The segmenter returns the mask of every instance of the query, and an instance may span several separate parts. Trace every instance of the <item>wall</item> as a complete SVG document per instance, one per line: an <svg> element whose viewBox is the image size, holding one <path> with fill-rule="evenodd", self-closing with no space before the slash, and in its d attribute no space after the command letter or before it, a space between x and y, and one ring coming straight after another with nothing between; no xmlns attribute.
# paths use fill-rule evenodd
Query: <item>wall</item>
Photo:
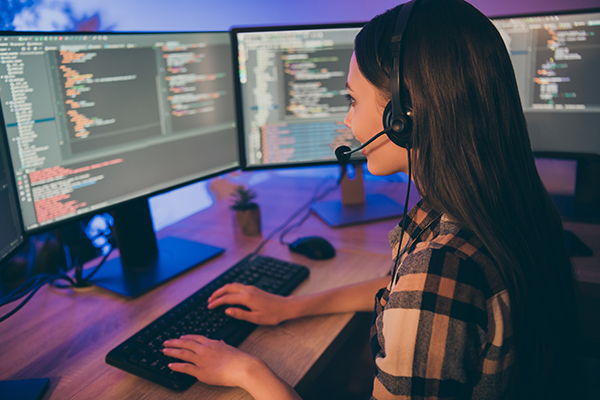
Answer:
<svg viewBox="0 0 600 400"><path fill-rule="evenodd" d="M279 0L173 0L169 1L161 0L22 0L10 2L2 1L0 8L0 17L5 28L11 28L21 30L71 30L76 28L127 31L170 30L227 30L233 25L296 24L358 21L365 21L403 1L393 0L308 0L299 1ZM600 0L472 0L471 3L487 15L491 16L600 7Z"/></svg>

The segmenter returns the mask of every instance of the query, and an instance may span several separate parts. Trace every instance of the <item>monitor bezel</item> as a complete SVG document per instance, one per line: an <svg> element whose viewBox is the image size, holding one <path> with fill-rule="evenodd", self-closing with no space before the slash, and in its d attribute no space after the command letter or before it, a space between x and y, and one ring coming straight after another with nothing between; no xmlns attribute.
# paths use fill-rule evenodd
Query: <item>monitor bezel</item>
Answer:
<svg viewBox="0 0 600 400"><path fill-rule="evenodd" d="M17 223L20 230L19 238L17 238L18 242L4 255L0 254L0 266L9 260L26 244L29 233L25 230L25 228L22 217L20 204L18 194L18 187L14 172L11 155L10 156L9 147L8 136L6 133L3 112L0 106L0 145L4 147L7 157L6 161L8 165L7 172L10 176L8 177L9 183L14 188L12 196L14 202L17 209Z"/></svg>
<svg viewBox="0 0 600 400"><path fill-rule="evenodd" d="M329 160L286 163L277 163L253 165L248 165L246 155L246 146L243 108L242 89L239 74L238 43L237 34L242 33L265 32L303 30L336 29L353 28L362 28L367 22L348 22L345 23L311 24L289 25L242 26L235 26L230 29L232 48L232 54L234 70L234 85L236 92L236 103L238 126L238 135L240 166L241 170L246 171L288 168L308 167L341 164L336 159ZM366 162L366 157L360 156L351 160L350 163L355 164L361 164Z"/></svg>
<svg viewBox="0 0 600 400"><path fill-rule="evenodd" d="M90 217L96 214L110 211L114 207L142 200L147 201L149 198L175 190L189 185L208 180L221 175L241 169L241 161L238 156L238 165L222 169L185 182L172 185L159 189L108 205L74 215L29 229L24 226L21 213L19 211L19 217L23 231L24 236L30 236L67 225ZM232 48L230 31L221 31L138 31L116 32L76 31L0 31L0 36L53 36L62 35L69 36L92 35L104 35L108 36L127 35L177 35L210 34L220 34L225 37L229 37L229 44ZM234 102L236 108L237 106L237 93L234 87ZM14 181L14 173L11 161L10 165L12 178ZM236 125L240 125L235 112L234 115ZM9 151L9 157L12 161L12 156ZM2 140L8 140L7 135L2 135L7 137ZM1 123L4 125L4 118ZM235 69L230 72L234 73Z"/></svg>

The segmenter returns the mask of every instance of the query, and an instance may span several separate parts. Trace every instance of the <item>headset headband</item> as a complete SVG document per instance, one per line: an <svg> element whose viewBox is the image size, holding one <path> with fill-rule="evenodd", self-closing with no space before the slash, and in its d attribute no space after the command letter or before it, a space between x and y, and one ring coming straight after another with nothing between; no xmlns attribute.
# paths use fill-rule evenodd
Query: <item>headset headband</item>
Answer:
<svg viewBox="0 0 600 400"><path fill-rule="evenodd" d="M400 75L401 61L401 47L402 37L406 28L412 8L418 0L412 0L402 5L395 24L394 34L391 41L392 69L390 74L392 97L391 95L392 114L394 119L405 114L403 107L401 84L402 79Z"/></svg>

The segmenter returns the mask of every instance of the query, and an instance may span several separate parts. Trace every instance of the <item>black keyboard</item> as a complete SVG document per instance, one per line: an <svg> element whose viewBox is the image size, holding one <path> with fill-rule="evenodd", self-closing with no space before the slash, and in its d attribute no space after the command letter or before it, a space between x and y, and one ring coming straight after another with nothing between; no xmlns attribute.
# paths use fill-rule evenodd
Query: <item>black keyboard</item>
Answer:
<svg viewBox="0 0 600 400"><path fill-rule="evenodd" d="M220 276L174 307L108 353L106 357L106 363L133 374L172 389L179 390L187 389L195 382L196 378L170 370L167 365L171 362L182 362L162 354L163 342L168 339L177 338L185 334L197 334L224 341L230 345L237 346L255 329L257 325L231 318L224 313L225 306L210 311L206 306L208 297L217 289L228 283L236 282L256 286L268 292L281 295L287 295L309 275L309 270L303 266L264 256L249 255Z"/></svg>

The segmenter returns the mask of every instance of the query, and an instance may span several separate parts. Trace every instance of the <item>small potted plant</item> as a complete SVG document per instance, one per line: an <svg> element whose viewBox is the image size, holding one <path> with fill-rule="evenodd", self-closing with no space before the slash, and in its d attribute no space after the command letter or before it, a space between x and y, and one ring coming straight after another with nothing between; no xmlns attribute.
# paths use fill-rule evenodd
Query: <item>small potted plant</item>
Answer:
<svg viewBox="0 0 600 400"><path fill-rule="evenodd" d="M240 185L235 188L235 190L231 196L233 200L231 208L235 212L235 217L234 221L236 226L240 229L243 235L248 236L260 236L261 232L261 223L260 210L258 204L253 201L256 197L256 193L251 189Z"/></svg>

